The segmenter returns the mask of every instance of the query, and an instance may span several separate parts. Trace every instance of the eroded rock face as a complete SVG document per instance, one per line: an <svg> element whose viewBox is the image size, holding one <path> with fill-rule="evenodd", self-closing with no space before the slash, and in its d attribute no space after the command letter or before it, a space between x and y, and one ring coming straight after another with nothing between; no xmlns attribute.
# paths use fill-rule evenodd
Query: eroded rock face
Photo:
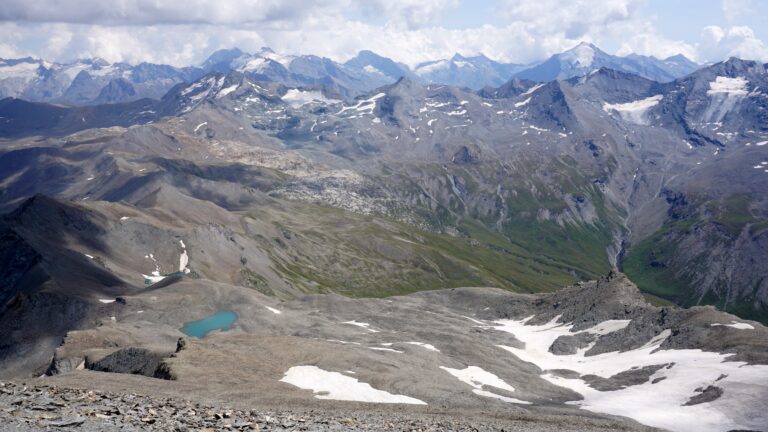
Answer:
<svg viewBox="0 0 768 432"><path fill-rule="evenodd" d="M116 350L109 353L97 353L88 356L85 361L85 368L90 370L107 372L142 375L152 377L162 375L158 371L163 360L172 354L168 351L159 351L143 348L128 347Z"/></svg>
<svg viewBox="0 0 768 432"><path fill-rule="evenodd" d="M693 405L710 402L716 400L723 395L724 392L722 388L712 385L702 388L697 389L697 394L691 397L691 399L685 405Z"/></svg>
<svg viewBox="0 0 768 432"><path fill-rule="evenodd" d="M468 164L472 164L480 162L478 151L467 146L461 146L459 150L453 155L452 162L459 165Z"/></svg>
<svg viewBox="0 0 768 432"><path fill-rule="evenodd" d="M554 354L563 355L568 355L575 354L580 349L588 347L590 343L595 339L594 335L587 333L581 333L575 336L561 336L556 339L548 350Z"/></svg>
<svg viewBox="0 0 768 432"><path fill-rule="evenodd" d="M19 294L25 284L22 281L27 274L43 257L39 254L14 231L5 225L0 224L0 262L4 263L0 271L0 314L13 297Z"/></svg>
<svg viewBox="0 0 768 432"><path fill-rule="evenodd" d="M657 371L671 365L654 365L625 371L607 378L602 377L595 375L586 375L583 378L591 387L600 391L613 391L623 389L635 385L645 384L651 380L651 378Z"/></svg>
<svg viewBox="0 0 768 432"><path fill-rule="evenodd" d="M527 304L511 304L501 305L496 309L502 313L516 317L537 312L531 323L545 323L559 316L560 322L573 323L576 330L583 330L604 321L611 320L632 319L654 309L646 301L635 285L623 274L613 271L607 275L596 280L577 284L563 289L551 295L543 296L534 301L532 306Z"/></svg>

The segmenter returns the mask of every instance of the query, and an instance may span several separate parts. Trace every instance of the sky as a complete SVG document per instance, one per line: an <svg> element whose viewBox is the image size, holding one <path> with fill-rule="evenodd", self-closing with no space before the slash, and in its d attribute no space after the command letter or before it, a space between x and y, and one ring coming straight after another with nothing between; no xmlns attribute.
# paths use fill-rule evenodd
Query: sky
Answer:
<svg viewBox="0 0 768 432"><path fill-rule="evenodd" d="M265 45L282 54L316 54L344 62L364 48L413 66L424 61L451 57L455 52L467 56L481 53L498 61L528 64L573 47L583 41L593 43L608 53L622 55L634 53L661 57L682 54L701 63L720 61L732 56L768 62L768 0L312 0L1 0L0 5L0 58L34 57L61 62L82 58L100 57L112 62L123 61L134 63L144 61L182 66L199 64L216 49L237 47L253 53Z"/></svg>

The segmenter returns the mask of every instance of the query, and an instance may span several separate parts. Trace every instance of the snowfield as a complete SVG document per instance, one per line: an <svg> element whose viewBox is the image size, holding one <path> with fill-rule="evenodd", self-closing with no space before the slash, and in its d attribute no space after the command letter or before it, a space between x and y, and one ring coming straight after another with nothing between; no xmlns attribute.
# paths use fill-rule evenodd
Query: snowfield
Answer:
<svg viewBox="0 0 768 432"><path fill-rule="evenodd" d="M605 103L603 106L603 111L610 113L612 110L618 112L622 119L631 123L642 125L647 125L648 121L646 114L649 109L659 104L663 97L662 95L656 95L648 98L626 103L614 104Z"/></svg>
<svg viewBox="0 0 768 432"><path fill-rule="evenodd" d="M717 76L714 82L710 82L710 88L707 92L708 95L725 94L737 96L747 96L747 91L746 86L748 82L745 78L741 77L729 78L731 77Z"/></svg>
<svg viewBox="0 0 768 432"><path fill-rule="evenodd" d="M583 400L570 403L589 411L630 417L645 425L676 431L716 432L734 429L756 429L760 424L737 424L733 418L745 419L744 413L759 411L768 390L768 366L754 365L729 360L730 355L691 349L659 349L672 332L666 329L638 349L622 352L612 352L589 356L584 355L594 343L572 355L555 355L548 350L557 337L581 333L572 331L572 325L558 322L559 316L544 325L526 325L533 317L520 320L503 320L495 322L497 330L509 332L526 345L523 349L499 345L520 359L538 366L542 371L541 377L553 384L573 390L583 396ZM612 391L598 391L581 378L564 378L549 372L556 369L576 371L581 375L595 375L605 378L633 369L664 365L644 383ZM723 395L713 401L690 405L685 405L693 397L709 386L716 386L723 389ZM623 328L626 324L619 322L605 322L583 332L605 334Z"/></svg>
<svg viewBox="0 0 768 432"><path fill-rule="evenodd" d="M738 103L748 95L747 87L748 82L746 78L740 77L731 78L722 76L718 76L714 81L709 83L710 88L706 93L711 98L710 103L705 112L703 117L705 121L712 122L720 122L731 111L735 108Z"/></svg>
<svg viewBox="0 0 768 432"><path fill-rule="evenodd" d="M319 91L305 91L297 89L289 89L283 97L282 95L282 100L292 107L296 108L315 102L327 104L332 104L340 101L327 98Z"/></svg>
<svg viewBox="0 0 768 432"><path fill-rule="evenodd" d="M368 383L364 383L355 378L349 377L340 373L326 371L315 366L294 366L289 369L280 381L293 385L300 388L313 391L317 399L382 403L394 403L426 405L423 401L407 396L394 394L371 387Z"/></svg>
<svg viewBox="0 0 768 432"><path fill-rule="evenodd" d="M363 100L354 105L350 106L343 106L341 110L335 114L339 115L344 113L347 111L352 110L358 112L358 114L370 114L372 115L377 103L377 100L382 98L387 95L384 93L379 93L366 100Z"/></svg>

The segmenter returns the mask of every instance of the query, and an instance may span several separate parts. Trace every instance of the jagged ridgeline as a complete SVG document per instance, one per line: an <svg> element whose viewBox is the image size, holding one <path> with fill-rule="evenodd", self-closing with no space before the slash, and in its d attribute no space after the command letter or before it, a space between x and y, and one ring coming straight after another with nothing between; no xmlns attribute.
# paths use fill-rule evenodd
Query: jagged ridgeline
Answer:
<svg viewBox="0 0 768 432"><path fill-rule="evenodd" d="M734 59L707 67L665 84L606 68L588 70L583 62L618 64L588 44L553 58L570 80L539 82L517 77L499 87L474 91L453 86L419 84L418 74L368 92L344 87L344 82L306 84L257 73L265 64L307 66L311 59L284 58L265 50L254 59L234 51L205 67L229 72L225 65L247 64L234 72L206 74L190 84L178 84L159 100L146 99L102 106L69 107L12 99L0 100L0 134L5 137L0 164L3 185L0 208L11 212L5 222L14 239L34 245L41 222L31 222L24 233L19 225L40 198L21 204L37 193L50 197L49 204L99 221L103 250L95 251L67 234L59 248L98 257L104 271L130 287L178 272L179 239L186 236L190 272L176 277L196 277L246 286L283 298L311 292L334 292L355 296L382 296L451 286L494 286L520 292L550 291L575 281L595 278L617 265L656 301L685 305L712 304L745 317L765 320L768 291L766 192L768 162L765 65ZM364 68L374 63L396 76L397 65L365 52L345 67ZM4 297L13 298L17 285L10 284ZM165 233L142 237L133 230ZM205 245L227 254L208 254ZM107 239L116 235L127 236L119 242ZM32 247L36 254L51 253Z"/></svg>

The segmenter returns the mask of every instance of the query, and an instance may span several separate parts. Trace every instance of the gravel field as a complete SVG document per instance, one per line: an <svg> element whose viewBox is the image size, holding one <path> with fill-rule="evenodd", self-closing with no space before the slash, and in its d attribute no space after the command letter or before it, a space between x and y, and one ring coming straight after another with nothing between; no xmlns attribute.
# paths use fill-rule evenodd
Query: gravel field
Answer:
<svg viewBox="0 0 768 432"><path fill-rule="evenodd" d="M0 431L68 430L89 431L117 430L124 431L155 430L166 431L262 430L297 431L340 431L344 430L379 431L401 430L407 431L570 431L650 430L617 424L609 420L564 416L543 418L477 419L472 416L442 414L428 414L399 409L360 411L334 410L284 410L234 409L229 407L203 404L175 398L152 398L132 393L117 393L60 387L37 383L9 382L0 384Z"/></svg>

